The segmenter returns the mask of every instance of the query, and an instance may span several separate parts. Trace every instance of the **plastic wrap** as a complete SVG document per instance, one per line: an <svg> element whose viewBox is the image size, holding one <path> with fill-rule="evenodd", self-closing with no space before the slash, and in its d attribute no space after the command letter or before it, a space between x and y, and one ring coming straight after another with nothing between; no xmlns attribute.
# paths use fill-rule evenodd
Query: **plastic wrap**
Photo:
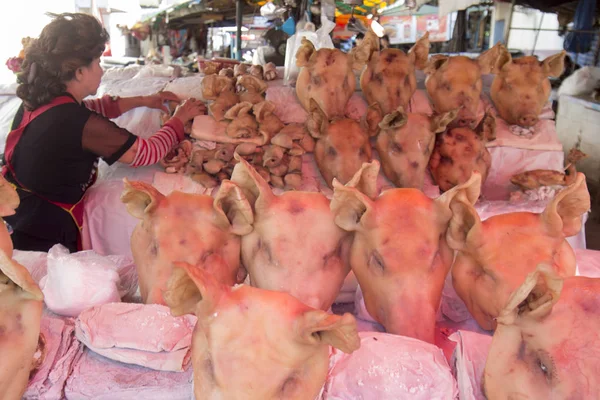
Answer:
<svg viewBox="0 0 600 400"><path fill-rule="evenodd" d="M48 251L47 264L47 275L41 279L40 286L44 294L46 306L52 311L60 315L74 317L78 316L82 311L93 306L113 302L119 302L121 298L132 295L137 287L137 276L134 264L127 256L101 256L93 251L87 251L71 254L63 245L56 245Z"/></svg>
<svg viewBox="0 0 600 400"><path fill-rule="evenodd" d="M284 85L289 85L293 82L295 82L300 70L296 63L296 53L302 42L302 38L305 37L312 42L316 50L323 48L335 48L329 33L335 28L335 24L322 15L321 20L321 27L314 32L314 25L309 23L304 22L303 27L296 30L296 33L287 39L286 51L284 81Z"/></svg>

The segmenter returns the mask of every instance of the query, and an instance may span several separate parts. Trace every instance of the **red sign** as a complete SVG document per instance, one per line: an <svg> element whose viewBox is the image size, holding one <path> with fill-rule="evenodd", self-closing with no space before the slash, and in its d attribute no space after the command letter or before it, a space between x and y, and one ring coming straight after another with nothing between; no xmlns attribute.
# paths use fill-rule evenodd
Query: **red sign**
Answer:
<svg viewBox="0 0 600 400"><path fill-rule="evenodd" d="M378 22L383 26L385 33L390 39L390 44L413 43L416 41L413 27L414 21L413 16L382 16Z"/></svg>
<svg viewBox="0 0 600 400"><path fill-rule="evenodd" d="M423 15L417 17L417 37L422 37L426 31L429 31L429 38L430 42L444 42L449 40L448 33L448 15L441 18L434 14L429 15Z"/></svg>

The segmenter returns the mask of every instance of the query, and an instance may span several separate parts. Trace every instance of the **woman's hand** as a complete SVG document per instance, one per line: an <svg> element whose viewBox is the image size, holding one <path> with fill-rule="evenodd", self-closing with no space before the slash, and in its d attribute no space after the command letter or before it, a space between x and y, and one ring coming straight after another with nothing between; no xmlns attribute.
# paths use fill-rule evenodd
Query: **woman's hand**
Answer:
<svg viewBox="0 0 600 400"><path fill-rule="evenodd" d="M168 91L162 91L152 95L143 97L143 105L149 108L161 110L169 114L169 109L165 106L164 102L171 101L180 102L179 97L173 93Z"/></svg>
<svg viewBox="0 0 600 400"><path fill-rule="evenodd" d="M173 117L178 118L184 125L195 117L199 115L204 115L206 112L206 106L202 101L191 98L186 100L177 107L174 113Z"/></svg>

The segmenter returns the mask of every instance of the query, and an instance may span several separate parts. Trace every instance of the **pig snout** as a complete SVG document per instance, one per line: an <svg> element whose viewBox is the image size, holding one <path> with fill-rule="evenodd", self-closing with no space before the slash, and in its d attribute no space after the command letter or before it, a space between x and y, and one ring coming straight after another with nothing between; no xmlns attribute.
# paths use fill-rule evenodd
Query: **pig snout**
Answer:
<svg viewBox="0 0 600 400"><path fill-rule="evenodd" d="M518 124L521 126L526 127L530 127L535 125L538 121L539 120L537 115L531 114L527 114L518 118Z"/></svg>
<svg viewBox="0 0 600 400"><path fill-rule="evenodd" d="M457 118L453 121L455 122L449 125L454 128L457 127L461 127L474 128L477 122L476 114L470 110L463 105L459 112Z"/></svg>

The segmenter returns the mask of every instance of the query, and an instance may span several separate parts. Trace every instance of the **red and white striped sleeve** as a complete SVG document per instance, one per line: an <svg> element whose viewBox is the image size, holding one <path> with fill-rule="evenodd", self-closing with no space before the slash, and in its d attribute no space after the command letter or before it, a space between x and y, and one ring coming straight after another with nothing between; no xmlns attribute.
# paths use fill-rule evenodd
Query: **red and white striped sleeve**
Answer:
<svg viewBox="0 0 600 400"><path fill-rule="evenodd" d="M148 139L138 138L138 148L134 159L131 165L133 167L152 165L156 163L166 156L179 142L183 140L185 136L183 123L177 118L172 118L165 123L161 129Z"/></svg>
<svg viewBox="0 0 600 400"><path fill-rule="evenodd" d="M104 95L103 97L99 98L84 100L83 103L86 108L99 114L105 117L110 119L119 117L122 113L119 107L118 102L118 98L114 98L108 95Z"/></svg>

